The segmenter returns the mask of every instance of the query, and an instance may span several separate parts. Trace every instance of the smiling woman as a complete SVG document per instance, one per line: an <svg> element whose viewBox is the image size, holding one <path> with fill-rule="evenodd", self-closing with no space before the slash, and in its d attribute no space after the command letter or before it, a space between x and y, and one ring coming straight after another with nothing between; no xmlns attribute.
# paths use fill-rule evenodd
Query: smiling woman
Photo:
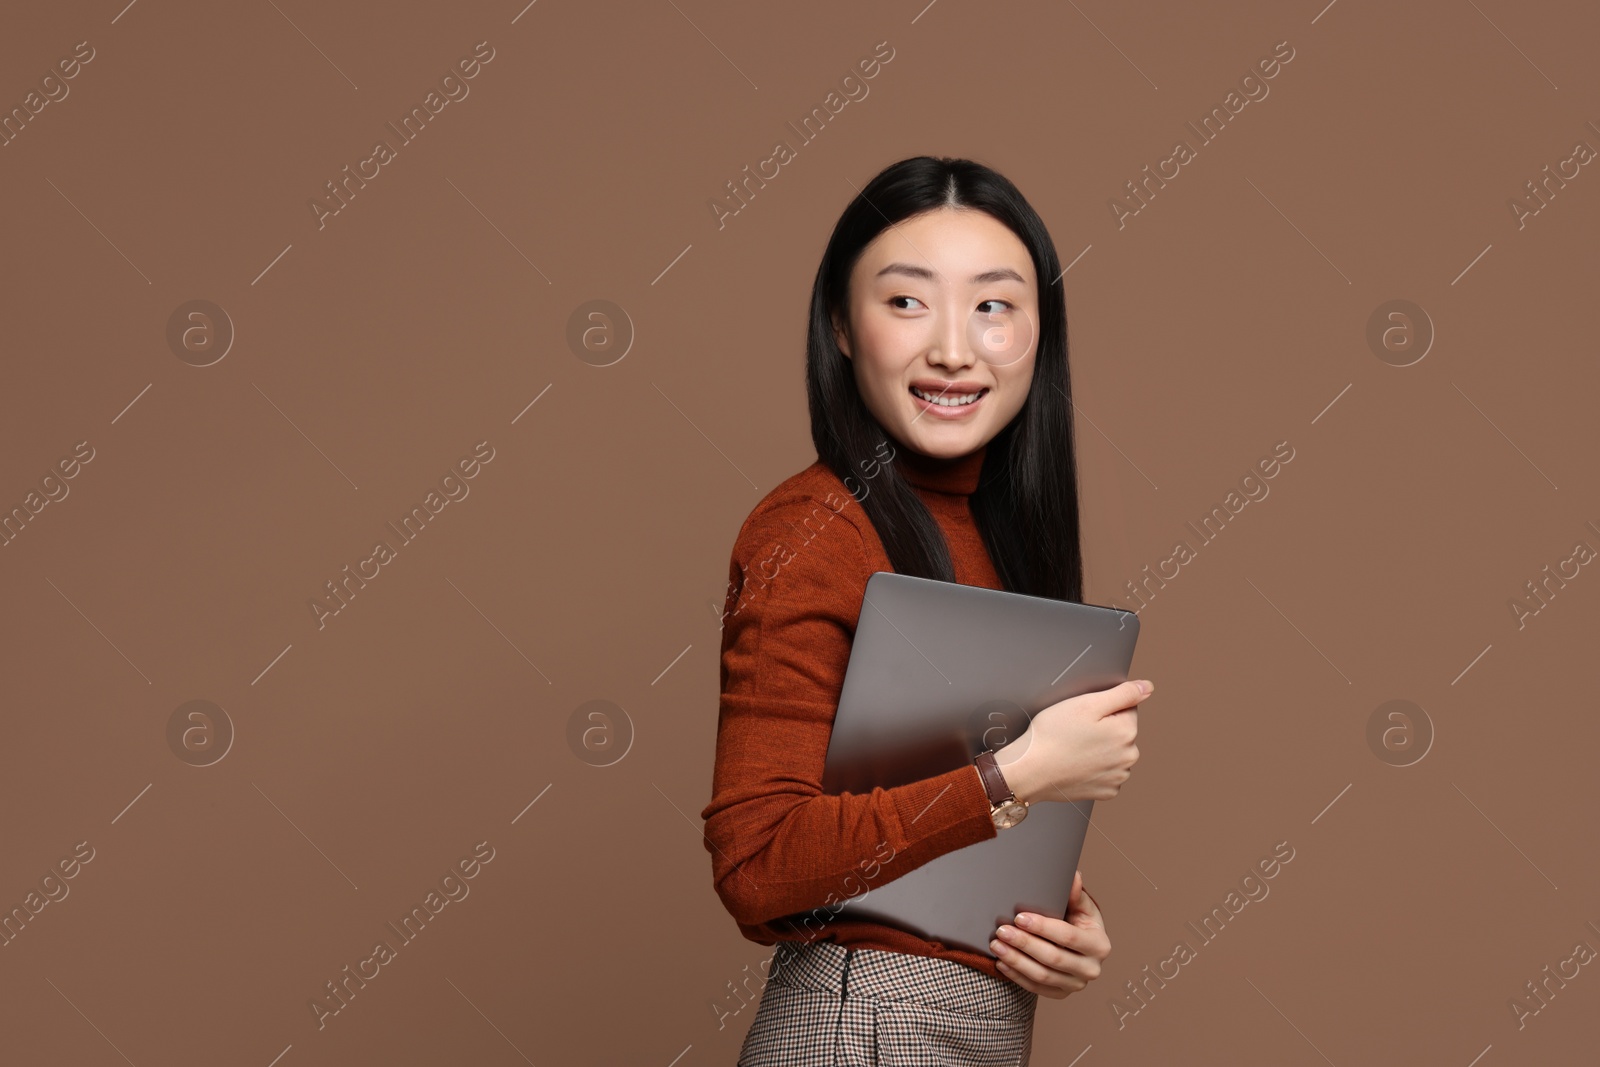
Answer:
<svg viewBox="0 0 1600 1067"><path fill-rule="evenodd" d="M852 362L857 387L874 419L890 434L924 455L946 459L967 455L996 436L1016 416L1028 394L1033 371L1037 307L1035 275L1026 246L1006 226L982 211L944 207L903 221L863 251L853 268L848 314L831 319L840 353ZM967 278L963 265L969 263L993 264Z"/></svg>
<svg viewBox="0 0 1600 1067"><path fill-rule="evenodd" d="M722 640L722 684L712 796L702 813L715 890L746 939L781 946L784 966L766 988L737 1062L743 1067L870 1062L886 1067L916 1063L1027 1064L1037 996L1065 997L1096 977L1110 948L1097 907L1076 881L1067 916L1025 913L998 928L989 953L958 948L845 911L823 924L841 885L881 843L894 857L872 884L884 885L952 851L992 838L1012 823L996 816L1015 800L1052 800L1008 759L986 780L972 761L916 782L860 793L824 794L820 781L867 580L878 570L1065 600L1081 600L1082 569L1061 269L1046 227L1011 182L978 162L924 156L893 164L869 182L841 214L814 278L807 338L807 391L816 462L777 485L747 516L733 545ZM1029 727L1041 753L1118 752L1131 745L1131 717L1102 713L1094 722L1044 709ZM1058 791L1090 781L1081 767L1053 766ZM874 465L872 492L852 492L863 463ZM1014 794L998 802L989 788L1008 775Z"/></svg>

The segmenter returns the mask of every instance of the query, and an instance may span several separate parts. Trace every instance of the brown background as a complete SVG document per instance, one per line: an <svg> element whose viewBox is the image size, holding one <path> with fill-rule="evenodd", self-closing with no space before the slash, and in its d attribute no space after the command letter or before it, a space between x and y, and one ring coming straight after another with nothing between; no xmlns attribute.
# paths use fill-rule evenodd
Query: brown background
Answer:
<svg viewBox="0 0 1600 1067"><path fill-rule="evenodd" d="M1590 165L1520 229L1507 201L1599 132L1594 14L1578 3L1232 4L1154 12L1118 4L569 4L111 3L8 9L0 44L0 102L9 110L84 39L96 55L0 154L5 250L0 505L15 507L80 440L95 456L0 554L5 623L0 904L12 909L82 840L95 856L0 953L0 1060L84 1064L731 1064L753 1014L728 989L771 951L741 939L713 893L697 812L708 799L717 710L718 612L738 523L776 483L812 461L802 388L805 301L827 233L850 196L887 163L924 153L977 158L1012 178L1049 224L1067 273L1091 602L1110 603L1281 440L1296 457L1145 609L1136 672L1160 685L1141 718L1141 765L1117 801L1099 806L1083 865L1115 946L1103 976L1079 996L1040 1003L1037 1064L1559 1064L1593 1060L1600 974L1587 965L1519 1028L1510 1000L1585 943L1600 948L1594 651L1600 578L1587 566L1520 630L1507 602L1582 541L1600 548L1593 408L1597 197ZM469 489L320 630L307 603L484 439L496 452ZM1284 39L1296 52L1255 102L1122 229L1106 205ZM482 840L496 851L469 888L320 1030L309 1003ZM308 204L482 40L495 50L469 87L320 230ZM1367 344L1368 318L1395 298L1420 304L1437 334L1421 362L1393 367ZM167 344L168 318L196 298L222 307L237 335L221 361L196 368ZM621 361L599 368L568 347L570 317L595 298L622 307L637 334ZM1189 930L1282 840L1296 856L1210 945ZM197 698L221 706L235 736L209 767L166 734L176 708ZM895 56L810 144L789 130L884 40ZM798 155L720 230L708 203L782 138ZM573 713L595 698L617 703L614 764L592 767L568 741ZM1395 698L1418 704L1413 738L1433 737L1419 763L1368 742L1368 720ZM1120 1029L1111 1001L1183 938L1197 955Z"/></svg>

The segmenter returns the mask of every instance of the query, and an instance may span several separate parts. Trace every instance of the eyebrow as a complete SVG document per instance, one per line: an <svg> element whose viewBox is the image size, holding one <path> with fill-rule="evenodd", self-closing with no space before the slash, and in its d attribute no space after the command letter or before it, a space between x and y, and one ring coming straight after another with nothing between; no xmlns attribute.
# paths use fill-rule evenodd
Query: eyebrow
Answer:
<svg viewBox="0 0 1600 1067"><path fill-rule="evenodd" d="M935 272L928 268L895 261L882 269L874 276L879 277L890 274L900 274L931 282L935 277ZM1025 279L1014 270L1010 268L1001 267L992 269L973 276L970 282L977 284L1006 280L1013 280L1026 285Z"/></svg>

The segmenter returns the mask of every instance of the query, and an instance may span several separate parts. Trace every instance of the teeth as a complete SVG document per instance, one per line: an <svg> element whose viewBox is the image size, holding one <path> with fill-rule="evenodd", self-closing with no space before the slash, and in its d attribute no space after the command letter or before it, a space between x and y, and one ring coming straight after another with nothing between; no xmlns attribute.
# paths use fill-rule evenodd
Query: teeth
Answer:
<svg viewBox="0 0 1600 1067"><path fill-rule="evenodd" d="M927 393L915 387L911 387L911 391L920 398L940 406L963 406L975 402L982 394L983 390L970 394L965 394L959 398L943 397Z"/></svg>

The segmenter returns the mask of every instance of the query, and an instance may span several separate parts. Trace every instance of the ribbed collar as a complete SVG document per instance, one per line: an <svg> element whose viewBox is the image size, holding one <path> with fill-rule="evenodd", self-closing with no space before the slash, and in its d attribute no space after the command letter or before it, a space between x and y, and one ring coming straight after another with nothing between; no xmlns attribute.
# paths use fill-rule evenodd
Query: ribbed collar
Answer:
<svg viewBox="0 0 1600 1067"><path fill-rule="evenodd" d="M899 465L902 475L914 485L931 491L960 495L969 495L977 489L986 451L986 445L966 455L950 459L935 458L915 451L903 445L898 445L893 462Z"/></svg>

